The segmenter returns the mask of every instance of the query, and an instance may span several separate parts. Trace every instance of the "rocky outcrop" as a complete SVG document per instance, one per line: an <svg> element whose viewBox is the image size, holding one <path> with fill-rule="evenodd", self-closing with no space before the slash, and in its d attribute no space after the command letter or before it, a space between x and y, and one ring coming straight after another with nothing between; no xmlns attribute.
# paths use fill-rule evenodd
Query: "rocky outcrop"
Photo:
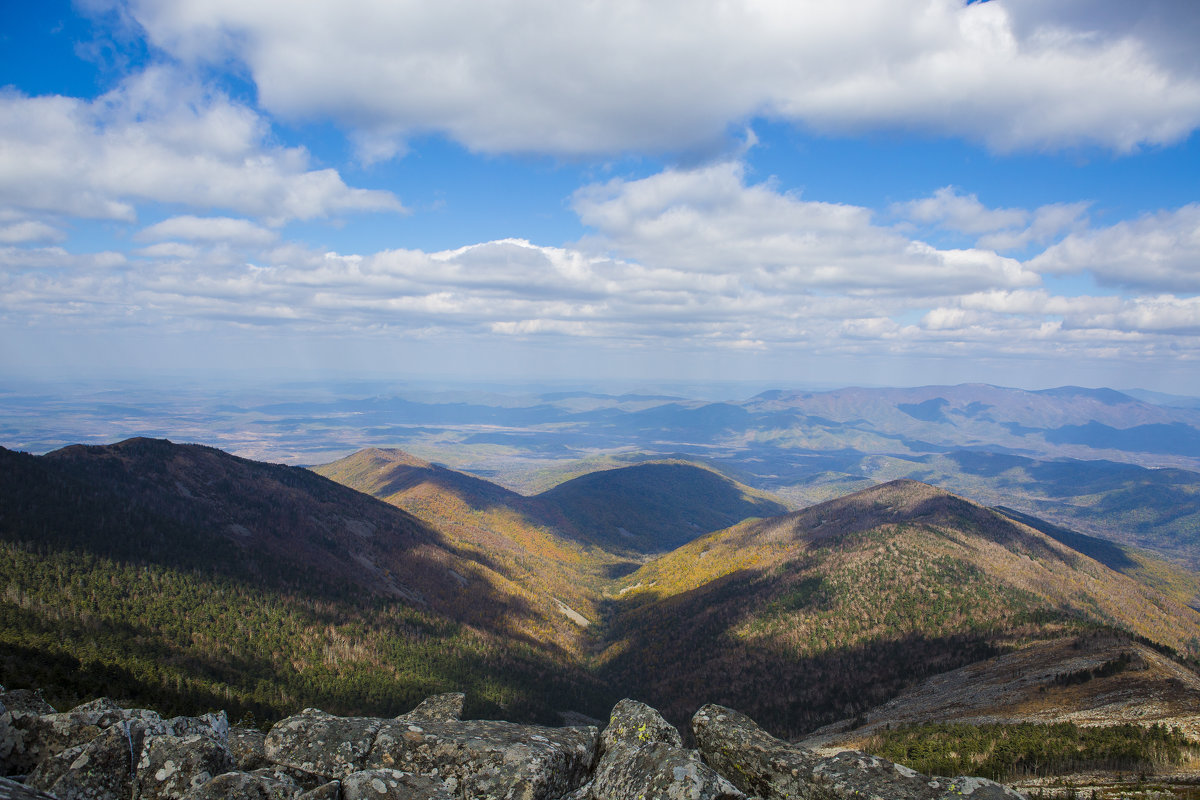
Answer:
<svg viewBox="0 0 1200 800"><path fill-rule="evenodd" d="M1022 796L1001 784L978 778L945 778L924 776L904 766L857 751L847 751L831 758L821 758L811 751L779 740L764 731L745 714L717 705L705 705L692 718L692 729L700 752L705 761L728 778L744 792L768 800L954 800L967 796L975 800L1015 800Z"/></svg>
<svg viewBox="0 0 1200 800"><path fill-rule="evenodd" d="M695 751L683 749L680 733L650 706L625 698L615 706L601 739L602 754L592 780L573 796L571 800L641 800L645 798L687 798L691 800L742 800L745 795L705 763Z"/></svg>
<svg viewBox="0 0 1200 800"><path fill-rule="evenodd" d="M474 800L799 800L935 800L969 797L979 800L1006 800L1021 796L998 784L974 778L933 778L856 751L825 758L770 736L745 715L719 706L704 706L691 722L698 749L685 748L678 731L647 705L626 698L616 705L603 732L590 725L555 728L482 720L462 720L463 694L440 695L395 718L340 717L310 708L277 723L268 733L229 726L224 713L164 720L152 711L123 708L103 698L60 714L33 693L0 691L0 772L0 799L117 800Z"/></svg>

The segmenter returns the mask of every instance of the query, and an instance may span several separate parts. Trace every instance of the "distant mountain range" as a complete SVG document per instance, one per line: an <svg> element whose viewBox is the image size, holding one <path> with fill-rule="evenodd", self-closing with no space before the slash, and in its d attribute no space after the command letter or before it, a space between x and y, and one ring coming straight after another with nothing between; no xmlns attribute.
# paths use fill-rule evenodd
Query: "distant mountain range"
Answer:
<svg viewBox="0 0 1200 800"><path fill-rule="evenodd" d="M366 447L395 448L527 495L537 495L572 479L603 469L674 460L702 464L795 510L899 477L921 480L987 505L1003 505L1085 533L1147 549L1200 569L1200 400L1138 391L1065 387L1034 391L969 384L896 389L848 388L826 391L770 390L746 399L711 401L651 393L610 395L594 392L501 393L476 391L389 390L373 393L366 388L291 387L274 389L280 400L217 391L179 396L149 389L56 397L41 394L0 393L0 443L37 453L76 441L109 441L110 431L207 442L248 457L299 464L325 463ZM646 545L628 541L635 552Z"/></svg>
<svg viewBox="0 0 1200 800"><path fill-rule="evenodd" d="M862 713L912 688L923 678L1042 642L1061 642L1100 632L1118 642L1144 642L1174 656L1182 670L1200 650L1200 614L1187 604L1200 590L1198 575L1138 551L1010 511L995 511L920 482L896 480L798 511L705 466L677 459L624 466L581 475L532 496L394 450L368 449L313 470L255 462L205 447L138 438L108 446L73 446L38 457L0 449L0 684L43 687L61 700L103 692L174 711L219 706L270 718L310 704L345 713L397 713L431 692L465 690L472 714L554 722L557 712L603 713L619 696L638 696L683 721L702 698L744 708L776 733L792 736Z"/></svg>

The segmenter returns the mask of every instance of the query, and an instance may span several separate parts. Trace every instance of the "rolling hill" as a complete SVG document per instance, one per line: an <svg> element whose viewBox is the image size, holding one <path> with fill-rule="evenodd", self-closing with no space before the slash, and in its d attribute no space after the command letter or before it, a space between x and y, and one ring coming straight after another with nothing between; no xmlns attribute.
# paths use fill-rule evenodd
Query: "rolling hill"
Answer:
<svg viewBox="0 0 1200 800"><path fill-rule="evenodd" d="M481 554L467 551L410 514L303 469L248 461L207 447L136 438L111 446L69 447L40 457L0 450L0 521L3 669L66 697L86 691L154 699L166 707L182 707L218 697L224 706L270 716L309 702L346 710L403 708L437 690L468 687L479 711L554 719L555 703L595 698L596 684L565 649L563 631L575 628L548 597L536 597Z"/></svg>
<svg viewBox="0 0 1200 800"><path fill-rule="evenodd" d="M200 440L248 457L313 465L347 454L351 446L397 447L531 496L602 467L668 459L698 460L797 509L901 477L927 482L987 505L1004 505L1084 533L1153 551L1194 569L1200 567L1200 400L1102 388L1062 387L1032 391L981 384L895 388L848 387L824 391L770 390L745 398L742 386L726 385L707 399L659 394L607 395L595 392L498 393L493 391L441 391L366 382L335 388L290 386L266 395L195 388L182 397L148 386L114 395L91 395L74 388L63 398L13 392L0 397L0 444L39 452L80 440L103 442L116 430Z"/></svg>
<svg viewBox="0 0 1200 800"><path fill-rule="evenodd" d="M617 552L645 554L665 552L688 542L702 534L728 527L750 517L771 517L788 511L784 505L765 494L735 482L713 470L682 462L669 463L648 463L591 473L565 482L535 497L544 514L556 514L581 539Z"/></svg>
<svg viewBox="0 0 1200 800"><path fill-rule="evenodd" d="M599 617L595 599L606 572L631 568L627 560L595 547L589 547L563 534L563 525L554 526L535 499L528 498L487 481L423 461L399 450L370 448L331 463L312 468L317 473L404 510L434 525L460 550L490 562L515 581L514 590L529 596L531 603L549 603L571 628L585 627ZM577 631L559 628L559 646L577 651Z"/></svg>
<svg viewBox="0 0 1200 800"><path fill-rule="evenodd" d="M530 497L394 450L367 449L315 471L249 461L206 447L140 439L107 446L71 447L39 457L0 450L0 684L41 686L60 699L106 693L184 712L219 706L270 718L307 704L345 713L387 713L437 691L465 690L475 715L552 722L561 710L601 713L620 695L641 698L681 723L704 701L744 708L774 733L790 737L861 714L911 690L918 680L1037 646L1099 634L1187 654L1200 645L1200 614L1185 605L1191 585L1149 557L1012 512L1001 513L919 482L894 481L796 512L763 517L779 505L708 469L676 461L633 465L577 478ZM620 527L645 537L630 546Z"/></svg>
<svg viewBox="0 0 1200 800"><path fill-rule="evenodd" d="M1040 532L999 513L923 484L902 479L774 519L744 523L700 538L649 563L622 579L610 598L609 641L600 672L611 682L630 687L673 719L683 719L703 696L750 712L782 734L796 736L819 725L864 711L901 691L915 679L962 666L1029 641L1057 638L1091 628L1116 626L1180 650L1194 647L1200 634L1200 614Z"/></svg>
<svg viewBox="0 0 1200 800"><path fill-rule="evenodd" d="M705 466L680 460L660 461L600 469L567 480L543 492L528 497L470 475L426 462L399 450L383 450L370 448L329 464L313 467L313 471L441 525L461 526L466 519L502 530L507 537L518 536L521 528L537 528L543 533L528 549L560 551L566 538L588 549L592 561L616 554L628 559L667 551L703 534L727 527L748 518L774 516L788 511L786 506L768 495L737 482Z"/></svg>

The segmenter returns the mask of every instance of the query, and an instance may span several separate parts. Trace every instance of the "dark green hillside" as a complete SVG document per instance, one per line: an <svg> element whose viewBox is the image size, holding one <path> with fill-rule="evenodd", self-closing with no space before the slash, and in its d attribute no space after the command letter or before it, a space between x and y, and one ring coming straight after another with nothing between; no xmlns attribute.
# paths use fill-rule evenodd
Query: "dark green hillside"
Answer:
<svg viewBox="0 0 1200 800"><path fill-rule="evenodd" d="M1001 781L1030 776L1044 777L1069 773L1109 771L1153 774L1156 769L1181 767L1196 756L1200 748L1177 728L1169 729L1164 725L1145 726L1129 724L1082 728L1068 722L1053 724L997 724L979 725L934 723L887 730L873 738L867 746L870 752L929 774L949 775L970 774Z"/></svg>
<svg viewBox="0 0 1200 800"><path fill-rule="evenodd" d="M309 704L343 711L396 713L432 691L466 689L476 713L552 721L556 709L602 710L598 687L546 633L552 622L482 559L461 555L438 533L408 514L302 469L259 464L206 448L145 439L104 447L72 447L40 458L0 449L0 684L43 687L61 701L104 693L170 710L192 711L215 706L269 717Z"/></svg>
<svg viewBox="0 0 1200 800"><path fill-rule="evenodd" d="M655 553L673 549L705 533L727 527L750 517L770 517L786 512L786 507L764 494L732 481L716 472L688 463L649 463L595 472L567 481L537 496L538 503L567 522L570 531L583 541L595 543L616 552Z"/></svg>

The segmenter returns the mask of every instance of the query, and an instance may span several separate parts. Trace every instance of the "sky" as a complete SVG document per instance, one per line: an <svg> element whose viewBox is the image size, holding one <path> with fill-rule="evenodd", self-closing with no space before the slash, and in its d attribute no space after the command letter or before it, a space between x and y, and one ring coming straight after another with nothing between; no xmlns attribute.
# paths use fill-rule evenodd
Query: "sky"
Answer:
<svg viewBox="0 0 1200 800"><path fill-rule="evenodd" d="M1200 4L1191 0L852 0L441 0L45 0L0 3L0 378L238 376L253 380L360 376L439 379L759 381L786 387L984 382L1030 388L1076 384L1200 395Z"/></svg>

